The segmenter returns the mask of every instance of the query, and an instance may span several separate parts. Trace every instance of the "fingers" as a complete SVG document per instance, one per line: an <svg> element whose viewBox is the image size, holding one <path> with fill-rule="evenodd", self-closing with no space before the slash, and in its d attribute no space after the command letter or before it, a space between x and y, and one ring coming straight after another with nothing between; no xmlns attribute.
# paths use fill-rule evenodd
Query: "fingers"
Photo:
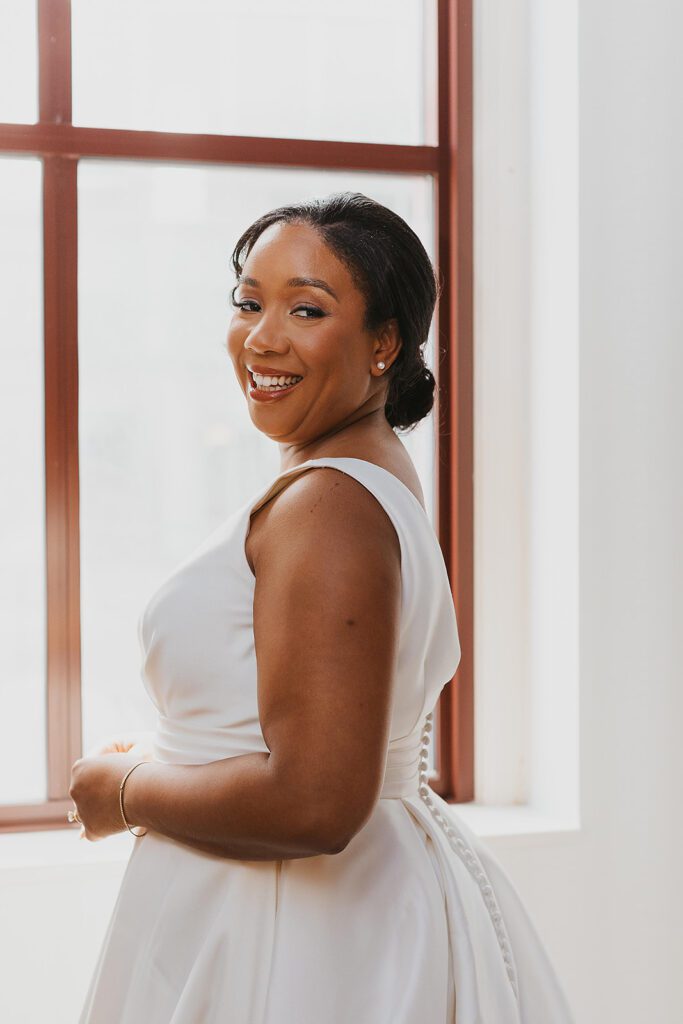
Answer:
<svg viewBox="0 0 683 1024"><path fill-rule="evenodd" d="M133 741L122 739L106 740L90 749L85 756L99 756L111 753L123 753L128 752L133 745Z"/></svg>
<svg viewBox="0 0 683 1024"><path fill-rule="evenodd" d="M130 752L132 748L140 747L144 750L148 749L153 741L154 732L137 730L103 738L99 743L89 750L85 756L98 756L110 753L125 753Z"/></svg>

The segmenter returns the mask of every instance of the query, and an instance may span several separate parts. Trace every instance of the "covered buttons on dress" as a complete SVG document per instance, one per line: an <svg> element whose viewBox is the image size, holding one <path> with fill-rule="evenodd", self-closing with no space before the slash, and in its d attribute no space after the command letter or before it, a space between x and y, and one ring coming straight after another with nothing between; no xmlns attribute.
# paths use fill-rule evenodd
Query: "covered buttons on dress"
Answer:
<svg viewBox="0 0 683 1024"><path fill-rule="evenodd" d="M464 863L477 883L491 918L504 961L509 980L516 998L519 999L516 972L509 939L493 888L478 858L451 819L444 816L436 807L432 798L432 791L427 781L428 761L427 751L433 726L433 711L426 716L422 735L419 765L419 794L431 814L446 836L451 847Z"/></svg>

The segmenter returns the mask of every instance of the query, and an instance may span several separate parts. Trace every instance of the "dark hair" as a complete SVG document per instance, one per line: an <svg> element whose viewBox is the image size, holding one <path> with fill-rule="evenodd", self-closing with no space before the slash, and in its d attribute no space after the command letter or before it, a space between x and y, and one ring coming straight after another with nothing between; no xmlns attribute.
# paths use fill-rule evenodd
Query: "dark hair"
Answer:
<svg viewBox="0 0 683 1024"><path fill-rule="evenodd" d="M440 290L432 264L420 239L399 214L358 192L341 192L276 208L260 217L240 235L230 259L238 278L249 252L263 231L276 222L301 222L315 227L331 250L346 266L366 302L364 328L373 331L390 318L396 318L402 343L400 352L388 371L389 385L384 413L391 426L399 430L412 428L431 411L434 401L435 378L425 363L422 350L426 342L437 298Z"/></svg>

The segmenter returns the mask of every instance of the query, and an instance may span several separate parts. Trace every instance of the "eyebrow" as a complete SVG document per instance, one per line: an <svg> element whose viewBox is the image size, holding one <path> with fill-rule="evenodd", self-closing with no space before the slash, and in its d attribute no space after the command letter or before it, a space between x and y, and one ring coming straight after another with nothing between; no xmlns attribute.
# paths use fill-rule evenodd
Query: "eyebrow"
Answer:
<svg viewBox="0 0 683 1024"><path fill-rule="evenodd" d="M294 277L289 279L285 284L289 287L300 287L309 286L321 289L328 293L339 303L338 296L328 283L321 279L308 277ZM238 284L244 284L256 287L259 287L259 282L254 278L247 276L238 276L237 280Z"/></svg>

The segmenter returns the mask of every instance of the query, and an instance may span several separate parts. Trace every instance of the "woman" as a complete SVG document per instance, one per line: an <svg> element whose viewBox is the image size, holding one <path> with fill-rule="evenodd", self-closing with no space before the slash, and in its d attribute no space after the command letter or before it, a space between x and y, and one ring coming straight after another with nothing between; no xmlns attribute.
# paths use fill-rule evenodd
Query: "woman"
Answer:
<svg viewBox="0 0 683 1024"><path fill-rule="evenodd" d="M515 888L486 848L426 782L433 707L461 659L455 612L439 543L425 511L419 479L395 429L408 429L431 411L435 381L422 355L437 297L435 274L420 240L400 217L361 194L343 193L270 211L246 230L232 253L237 280L227 347L253 423L280 447L282 472L226 521L154 592L139 621L144 683L159 713L152 748L117 741L74 763L70 793L88 840L140 826L80 1019L80 1024L564 1024L572 1019L553 969Z"/></svg>

